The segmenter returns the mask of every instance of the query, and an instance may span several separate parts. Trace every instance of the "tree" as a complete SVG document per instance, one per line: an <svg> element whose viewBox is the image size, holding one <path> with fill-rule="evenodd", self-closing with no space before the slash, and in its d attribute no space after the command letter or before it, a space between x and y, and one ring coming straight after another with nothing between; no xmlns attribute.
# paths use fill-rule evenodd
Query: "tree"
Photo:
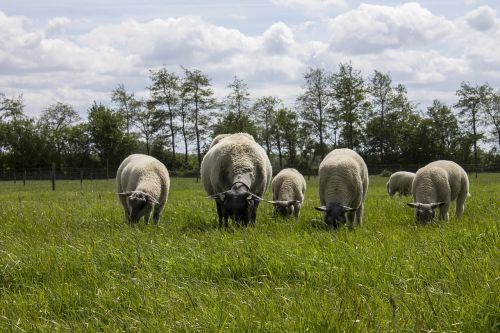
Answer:
<svg viewBox="0 0 500 333"><path fill-rule="evenodd" d="M21 93L18 97L6 98L4 94L0 94L0 110L1 114L0 119L5 119L3 120L15 122L22 119L26 118L24 111L23 96Z"/></svg>
<svg viewBox="0 0 500 333"><path fill-rule="evenodd" d="M127 134L131 133L130 132L130 128L132 127L135 113L137 112L140 107L140 102L134 98L134 93L127 93L123 84L119 84L117 88L115 88L112 92L111 100L118 105L118 112L122 113L125 117Z"/></svg>
<svg viewBox="0 0 500 333"><path fill-rule="evenodd" d="M236 114L235 131L238 132L247 132L244 126L243 117L248 114L249 108L249 103L250 99L247 84L242 80L235 76L233 82L228 85L227 88L231 89L225 101L225 105L228 113L232 112Z"/></svg>
<svg viewBox="0 0 500 333"><path fill-rule="evenodd" d="M251 135L255 138L257 137L257 130L256 126L249 117L248 115L242 115L241 118L234 112L229 112L220 119L213 127L213 132L214 136L221 134L226 134L242 132L239 128L243 127L245 132Z"/></svg>
<svg viewBox="0 0 500 333"><path fill-rule="evenodd" d="M58 102L58 103L51 105L46 109L43 112L40 118L40 123L51 143L55 149L55 156L57 164L62 167L63 162L62 155L68 138L69 130L73 124L80 120L81 118L71 105Z"/></svg>
<svg viewBox="0 0 500 333"><path fill-rule="evenodd" d="M125 122L121 114L114 111L104 106L94 103L90 108L88 114L88 126L93 148L100 157L105 161L108 168L110 164L117 166L126 155L130 154L133 148L135 143L133 139L130 135L124 133L125 126Z"/></svg>
<svg viewBox="0 0 500 333"><path fill-rule="evenodd" d="M256 100L253 106L253 112L255 123L261 123L260 130L261 136L264 141L267 155L269 156L271 152L271 126L274 120L278 105L282 103L282 102L279 98L271 96L264 96L266 97L261 97Z"/></svg>
<svg viewBox="0 0 500 333"><path fill-rule="evenodd" d="M188 70L190 69L185 69L185 83L187 91L186 96L191 109L191 118L194 124L194 129L196 141L198 164L198 170L200 170L201 164L201 145L202 137L206 129L205 125L209 122L205 114L208 111L216 107L216 103L208 76L204 74L198 69Z"/></svg>
<svg viewBox="0 0 500 333"><path fill-rule="evenodd" d="M302 88L306 91L297 98L297 103L298 107L301 111L301 115L307 127L311 130L313 135L319 138L319 144L318 153L322 159L326 154L326 148L325 141L327 137L327 125L332 117L334 112L330 89L330 85L331 75L324 70L319 68L309 68L304 74L305 84Z"/></svg>
<svg viewBox="0 0 500 333"><path fill-rule="evenodd" d="M158 106L166 106L165 116L171 139L172 158L175 162L176 156L176 144L175 137L177 129L175 122L175 117L176 119L179 99L180 79L177 75L164 68L162 68L157 71L150 70L150 78L152 82L152 86L148 87L151 93L151 100L157 104L157 108L160 114L165 112Z"/></svg>
<svg viewBox="0 0 500 333"><path fill-rule="evenodd" d="M189 87L186 82L186 78L183 78L180 85L179 102L179 113L181 120L181 131L183 138L185 150L184 157L184 163L187 167L188 163L188 141L194 138L191 128L189 126L189 101L188 97L189 93Z"/></svg>
<svg viewBox="0 0 500 333"><path fill-rule="evenodd" d="M383 162L385 153L385 139L387 135L385 117L389 109L390 100L393 98L393 93L391 85L392 81L389 74L384 74L376 70L370 80L369 90L372 97L371 99L373 108L378 114L374 121L377 123L378 130L373 133L375 136L374 141L377 141L379 157L379 161Z"/></svg>
<svg viewBox="0 0 500 333"><path fill-rule="evenodd" d="M333 95L342 125L342 132L343 140L348 148L352 149L361 143L361 129L363 114L367 106L365 92L364 81L359 70L354 70L351 63L340 63L338 73L333 74L332 81L332 85Z"/></svg>
<svg viewBox="0 0 500 333"><path fill-rule="evenodd" d="M298 132L299 125L296 113L286 108L282 108L277 111L272 128L272 134L275 140L278 150L278 156L281 170L283 167L283 151L286 151L288 155L288 165L295 165L296 161L297 144L299 135L299 130Z"/></svg>
<svg viewBox="0 0 500 333"><path fill-rule="evenodd" d="M150 151L151 143L159 132L161 128L160 123L158 119L158 113L155 107L155 103L151 101L146 102L140 102L144 106L136 115L136 127L138 131L139 136L145 140L147 154L150 155Z"/></svg>
<svg viewBox="0 0 500 333"><path fill-rule="evenodd" d="M460 132L457 120L450 107L442 103L438 100L434 100L432 106L427 108L427 113L431 122L431 126L429 135L433 140L433 145L435 153L434 159L449 159L453 158L455 147L460 136Z"/></svg>
<svg viewBox="0 0 500 333"><path fill-rule="evenodd" d="M454 106L459 109L459 116L461 116L464 121L464 125L472 131L474 160L474 164L477 165L478 161L477 146L477 142L483 137L483 133L478 132L478 126L483 117L482 112L482 108L485 104L488 93L491 88L487 85L477 86L472 86L470 83L462 82L459 90L456 91L456 94L459 98L458 102Z"/></svg>
<svg viewBox="0 0 500 333"><path fill-rule="evenodd" d="M495 92L491 90L486 99L485 111L488 121L492 125L493 129L493 134L496 135L497 142L499 146L499 152L500 150L500 90Z"/></svg>

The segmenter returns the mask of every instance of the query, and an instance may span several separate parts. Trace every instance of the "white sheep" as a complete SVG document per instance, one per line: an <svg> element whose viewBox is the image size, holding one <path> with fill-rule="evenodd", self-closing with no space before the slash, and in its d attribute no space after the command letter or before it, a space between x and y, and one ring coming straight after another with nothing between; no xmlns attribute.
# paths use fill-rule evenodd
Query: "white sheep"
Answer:
<svg viewBox="0 0 500 333"><path fill-rule="evenodd" d="M270 162L263 148L255 142L252 136L245 133L238 133L216 137L217 142L212 143L211 147L202 160L200 173L204 187L210 198L215 199L216 203L220 226L226 225L229 217L237 222L242 222L246 225L255 223L257 209L260 202L271 181L272 169Z"/></svg>
<svg viewBox="0 0 500 333"><path fill-rule="evenodd" d="M319 167L319 192L321 207L316 207L316 209L325 212L325 223L330 226L335 227L339 226L340 222L345 223L347 218L348 226L352 228L355 220L358 225L362 224L363 211L364 207L363 202L367 192L369 182L367 166L361 156L352 150L348 149L335 149L324 158Z"/></svg>
<svg viewBox="0 0 500 333"><path fill-rule="evenodd" d="M439 160L428 164L417 171L412 187L413 203L408 203L409 206L416 209L416 217L419 222L425 223L431 220L435 217L434 209L440 206L440 219L448 220L448 211L451 201L456 201L456 216L460 219L464 210L464 202L469 195L469 181L465 170L453 161Z"/></svg>
<svg viewBox="0 0 500 333"><path fill-rule="evenodd" d="M123 206L126 219L129 223L133 222L137 222L144 216L145 223L148 223L151 212L154 208L153 219L155 224L158 223L162 210L168 198L170 183L169 174L167 168L159 161L153 157L141 154L133 154L124 159L118 169L116 177L117 187L120 201Z"/></svg>
<svg viewBox="0 0 500 333"><path fill-rule="evenodd" d="M394 194L399 193L399 196L406 195L411 195L412 183L415 176L415 173L404 171L399 171L394 173L390 176L389 180L386 185L387 191L391 198Z"/></svg>
<svg viewBox="0 0 500 333"><path fill-rule="evenodd" d="M280 171L274 178L271 184L273 195L273 201L268 201L274 205L275 211L283 216L290 216L293 214L295 217L299 216L300 209L303 202L306 189L306 182L302 174L294 168L288 168Z"/></svg>

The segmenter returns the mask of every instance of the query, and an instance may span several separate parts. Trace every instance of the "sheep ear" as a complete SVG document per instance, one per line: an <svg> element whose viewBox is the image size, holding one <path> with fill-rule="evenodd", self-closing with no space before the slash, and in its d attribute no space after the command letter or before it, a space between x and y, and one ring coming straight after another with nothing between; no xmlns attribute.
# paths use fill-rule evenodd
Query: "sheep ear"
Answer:
<svg viewBox="0 0 500 333"><path fill-rule="evenodd" d="M345 206L342 206L342 207L345 213L346 212L350 212L355 211L358 209Z"/></svg>
<svg viewBox="0 0 500 333"><path fill-rule="evenodd" d="M118 193L119 196L123 196L127 197L131 195L133 193L132 191L128 191L126 192Z"/></svg>
<svg viewBox="0 0 500 333"><path fill-rule="evenodd" d="M147 201L149 201L155 204L159 204L159 202L149 194L146 195Z"/></svg>
<svg viewBox="0 0 500 333"><path fill-rule="evenodd" d="M445 202L436 202L438 203L433 203L431 204L431 208L433 208L433 209L439 206L439 207L444 205L447 203Z"/></svg>
<svg viewBox="0 0 500 333"><path fill-rule="evenodd" d="M206 198L211 199L220 199L218 200L224 201L225 197L225 192L220 192L222 193L217 193L209 196Z"/></svg>
<svg viewBox="0 0 500 333"><path fill-rule="evenodd" d="M267 200L268 203L274 204L278 203L275 201L271 201Z"/></svg>
<svg viewBox="0 0 500 333"><path fill-rule="evenodd" d="M316 210L321 211L326 211L326 209L327 211L326 206L323 206L319 207L315 207Z"/></svg>
<svg viewBox="0 0 500 333"><path fill-rule="evenodd" d="M407 205L413 208L417 208L421 206L420 205L419 203L407 203Z"/></svg>
<svg viewBox="0 0 500 333"><path fill-rule="evenodd" d="M259 202L264 200L264 199L254 194L249 192L249 197L248 195L247 200L255 200Z"/></svg>

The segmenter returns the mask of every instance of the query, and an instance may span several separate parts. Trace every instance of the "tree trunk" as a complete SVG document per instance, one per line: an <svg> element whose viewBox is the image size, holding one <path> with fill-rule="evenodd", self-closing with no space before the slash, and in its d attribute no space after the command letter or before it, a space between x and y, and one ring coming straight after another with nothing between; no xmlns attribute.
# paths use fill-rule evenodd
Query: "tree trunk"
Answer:
<svg viewBox="0 0 500 333"><path fill-rule="evenodd" d="M172 154L172 157L175 163L176 158L175 143L175 136L173 120L173 114L171 110L170 106L168 106L169 112L169 125L171 133Z"/></svg>
<svg viewBox="0 0 500 333"><path fill-rule="evenodd" d="M472 117L473 134L474 142L473 140L474 148L474 164L475 178L477 178L477 146L476 127L476 116L475 105L472 110L472 114L473 118Z"/></svg>
<svg viewBox="0 0 500 333"><path fill-rule="evenodd" d="M185 147L185 157L184 159L185 161L186 166L188 162L188 144L187 135L185 127L185 116L183 113L182 118L182 131Z"/></svg>

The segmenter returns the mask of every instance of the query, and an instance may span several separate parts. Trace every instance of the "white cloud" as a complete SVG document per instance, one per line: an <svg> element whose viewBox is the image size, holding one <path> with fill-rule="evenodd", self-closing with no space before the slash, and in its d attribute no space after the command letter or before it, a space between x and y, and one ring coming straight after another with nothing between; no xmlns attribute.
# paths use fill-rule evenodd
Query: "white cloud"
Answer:
<svg viewBox="0 0 500 333"><path fill-rule="evenodd" d="M65 26L66 26L71 23L70 19L66 17L55 17L57 18L50 19L48 23L47 22L46 31L48 33L59 33L63 31Z"/></svg>
<svg viewBox="0 0 500 333"><path fill-rule="evenodd" d="M428 10L422 7L417 3L408 3L398 6L385 6L362 4L356 9L347 12L336 17L329 22L332 35L331 48L337 51L348 53L363 53L378 52L384 49L406 47L413 48L437 41L451 33L454 25L443 17L434 15Z"/></svg>
<svg viewBox="0 0 500 333"><path fill-rule="evenodd" d="M478 8L469 12L465 17L466 20L470 27L480 31L485 31L490 29L494 26L496 18L496 12L490 7L486 6L482 6Z"/></svg>
<svg viewBox="0 0 500 333"><path fill-rule="evenodd" d="M292 24L285 20L270 24L259 33L247 34L237 29L215 24L196 16L184 16L140 21L131 18L113 23L101 24L83 32L77 20L60 17L50 19L45 23L25 17L8 16L0 11L0 92L13 96L23 92L29 112L33 114L58 101L70 103L83 113L93 101L109 102L111 91L121 82L138 96L147 97L148 70L164 66L171 70L180 71L179 65L200 69L212 79L217 95L224 96L226 86L235 75L246 81L253 94L275 94L291 105L302 85L302 75L307 68L319 66L331 71L337 70L338 63L349 61L367 77L376 69L391 73L394 83L401 82L408 86L409 93L424 102L440 96L453 96L461 80L481 83L487 81L496 87L500 86L500 24L495 12L488 7L480 7L459 18L451 19L436 15L417 3L407 3L399 6L363 5L332 18L318 18ZM481 30L473 19L485 16L494 19L487 30ZM306 2L294 1L295 5Z"/></svg>
<svg viewBox="0 0 500 333"><path fill-rule="evenodd" d="M271 0L271 4L272 3L278 6L287 7L298 10L304 11L310 14L320 15L324 15L326 11L337 9L346 9L348 6L347 1L343 0Z"/></svg>

